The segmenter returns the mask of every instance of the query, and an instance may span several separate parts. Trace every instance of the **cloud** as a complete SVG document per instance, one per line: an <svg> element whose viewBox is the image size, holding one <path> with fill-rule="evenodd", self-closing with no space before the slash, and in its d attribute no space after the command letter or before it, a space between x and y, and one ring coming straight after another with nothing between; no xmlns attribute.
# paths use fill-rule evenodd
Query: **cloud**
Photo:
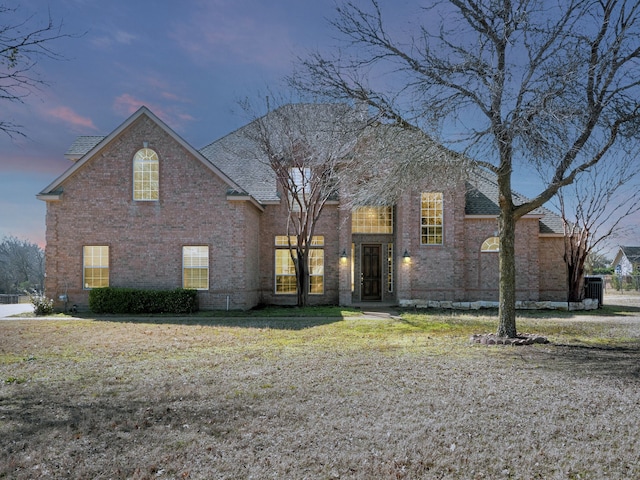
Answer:
<svg viewBox="0 0 640 480"><path fill-rule="evenodd" d="M153 110L156 115L161 116L162 109L157 107L151 107L148 103L129 94L122 94L115 99L114 104L114 109L118 114L127 115L127 116L132 114L139 109L143 105Z"/></svg>
<svg viewBox="0 0 640 480"><path fill-rule="evenodd" d="M91 119L78 114L68 107L61 106L56 108L46 110L45 112L47 116L63 121L75 127L82 129L98 130Z"/></svg>
<svg viewBox="0 0 640 480"><path fill-rule="evenodd" d="M130 44L137 38L136 35L131 34L127 32L121 31L119 29L119 31L114 32L113 37L116 43L124 45L128 45Z"/></svg>
<svg viewBox="0 0 640 480"><path fill-rule="evenodd" d="M70 163L62 154L58 155L34 150L25 153L18 147L7 153L5 158L2 159L3 181L10 174L23 174L32 179L37 178L43 184L38 187L44 187L47 181L50 181L52 176L56 176L60 174L68 167ZM8 182L7 186L14 183Z"/></svg>
<svg viewBox="0 0 640 480"><path fill-rule="evenodd" d="M125 92L116 98L113 105L114 110L120 115L129 116L139 109L141 106L145 106L165 122L173 129L180 130L184 128L186 123L196 120L190 115L183 112L177 111L177 109L170 106L163 106L159 103L143 100Z"/></svg>
<svg viewBox="0 0 640 480"><path fill-rule="evenodd" d="M137 36L129 33L122 30L117 30L113 31L108 31L105 35L93 37L90 42L95 46L102 49L108 49L116 45L129 45L133 43L137 38Z"/></svg>
<svg viewBox="0 0 640 480"><path fill-rule="evenodd" d="M237 2L203 2L186 21L176 24L171 36L190 56L195 62L203 64L214 63L230 63L255 64L275 69L280 69L290 64L294 43L288 34L288 26L267 10L261 12L256 10L264 7L260 4L255 4L250 8L238 8Z"/></svg>

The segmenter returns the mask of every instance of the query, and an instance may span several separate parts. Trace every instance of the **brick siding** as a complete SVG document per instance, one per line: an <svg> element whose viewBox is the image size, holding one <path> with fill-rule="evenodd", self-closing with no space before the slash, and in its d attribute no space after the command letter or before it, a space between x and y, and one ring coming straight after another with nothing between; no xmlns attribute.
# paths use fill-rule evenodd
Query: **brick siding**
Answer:
<svg viewBox="0 0 640 480"><path fill-rule="evenodd" d="M227 196L229 185L151 118L142 114L64 182L61 200L47 202L46 295L56 299L66 293L71 304L87 307L89 291L83 288L83 245L108 245L110 249L110 286L173 290L182 285L182 245L209 245L210 289L198 294L202 309L246 309L261 304L295 305L296 295L275 295L274 239L276 235L285 235L287 214L285 202L258 207L252 202ZM351 304L359 301L359 285L351 292L351 260L359 279L359 249L351 259L351 242L381 244L383 301L417 300L456 301L498 300L498 254L480 252L481 243L497 231L497 218L465 216L465 185L444 191L444 245L420 245L420 191L404 193L394 207L394 233L390 235L351 235L351 213L333 204L326 205L314 233L324 236L324 295L309 295L310 304ZM562 256L562 237L540 237L538 218L526 216L517 223L516 242L517 300L561 300L566 298L566 278ZM133 158L144 142L159 155L160 199L156 202L132 201ZM387 292L386 246L394 243L394 292ZM402 257L405 250L411 255L411 263L404 263ZM340 263L340 252L347 251L348 261ZM443 191L435 186L423 191Z"/></svg>

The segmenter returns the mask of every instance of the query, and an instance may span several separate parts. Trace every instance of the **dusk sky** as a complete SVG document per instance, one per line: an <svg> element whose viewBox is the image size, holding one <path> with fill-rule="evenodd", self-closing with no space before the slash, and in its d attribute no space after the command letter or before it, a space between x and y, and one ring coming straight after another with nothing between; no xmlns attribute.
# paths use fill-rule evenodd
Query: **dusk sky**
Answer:
<svg viewBox="0 0 640 480"><path fill-rule="evenodd" d="M291 70L296 56L331 42L327 18L334 15L334 2L330 0L273 0L146 0L22 0L7 3L20 6L16 22L34 14L33 26L46 24L49 10L55 23L63 22L63 33L83 35L78 38L66 38L52 43L51 47L66 59L62 61L42 59L36 68L42 79L51 84L28 97L25 104L1 102L2 117L22 125L27 138L12 139L0 133L0 238L11 235L44 245L45 203L36 199L36 195L71 165L63 155L77 135L107 135L143 104L149 108L195 148L199 149L244 124L248 119L238 106L239 99L247 97L256 101L270 88L276 88Z"/></svg>
<svg viewBox="0 0 640 480"><path fill-rule="evenodd" d="M331 0L200 0L15 0L2 3L8 6L20 6L16 16L17 23L32 15L31 26L40 27L46 24L49 12L54 22L63 24L62 32L76 37L61 39L49 45L65 60L41 59L35 70L48 85L29 96L23 104L4 101L0 104L3 119L22 125L26 138L12 139L0 132L0 237L15 236L45 246L45 203L36 199L36 195L72 165L63 155L78 135L107 135L144 104L195 148L199 149L246 123L248 119L238 105L239 99L248 98L257 106L267 90L280 88L284 75L291 73L296 58L314 49L329 49L336 44L335 33L326 20L335 17L335 2ZM383 12L404 24L413 22L421 3L414 0L382 0ZM535 182L517 175L513 183L515 189L526 195L531 195L538 190L527 191Z"/></svg>

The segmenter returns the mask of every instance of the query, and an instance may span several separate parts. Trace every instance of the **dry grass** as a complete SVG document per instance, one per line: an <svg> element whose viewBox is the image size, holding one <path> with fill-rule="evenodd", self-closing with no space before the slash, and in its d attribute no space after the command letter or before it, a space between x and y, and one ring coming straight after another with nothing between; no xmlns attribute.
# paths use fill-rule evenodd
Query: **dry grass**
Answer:
<svg viewBox="0 0 640 480"><path fill-rule="evenodd" d="M624 479L640 477L640 426L637 418L640 407L640 317L610 311L611 317L521 317L519 329L548 335L553 344L522 347L485 347L468 343L469 334L494 330L496 320L486 315L404 315L402 320L235 318L69 320L1 322L0 343L0 478L22 479L45 478L206 478L385 479L412 478Z"/></svg>

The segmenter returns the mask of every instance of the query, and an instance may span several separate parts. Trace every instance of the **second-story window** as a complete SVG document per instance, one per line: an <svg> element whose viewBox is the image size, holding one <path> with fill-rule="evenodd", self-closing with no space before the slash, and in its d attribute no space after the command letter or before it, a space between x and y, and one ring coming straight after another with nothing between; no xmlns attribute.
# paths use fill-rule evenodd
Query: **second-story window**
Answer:
<svg viewBox="0 0 640 480"><path fill-rule="evenodd" d="M311 169L308 167L294 167L289 170L289 191L291 210L295 212L302 211L306 211L308 202L310 201L311 189Z"/></svg>
<svg viewBox="0 0 640 480"><path fill-rule="evenodd" d="M421 244L426 245L439 245L443 244L443 194L440 192L426 192L421 194Z"/></svg>
<svg viewBox="0 0 640 480"><path fill-rule="evenodd" d="M133 161L133 198L137 201L157 201L159 198L159 160L156 152L148 148L144 148L136 152Z"/></svg>

